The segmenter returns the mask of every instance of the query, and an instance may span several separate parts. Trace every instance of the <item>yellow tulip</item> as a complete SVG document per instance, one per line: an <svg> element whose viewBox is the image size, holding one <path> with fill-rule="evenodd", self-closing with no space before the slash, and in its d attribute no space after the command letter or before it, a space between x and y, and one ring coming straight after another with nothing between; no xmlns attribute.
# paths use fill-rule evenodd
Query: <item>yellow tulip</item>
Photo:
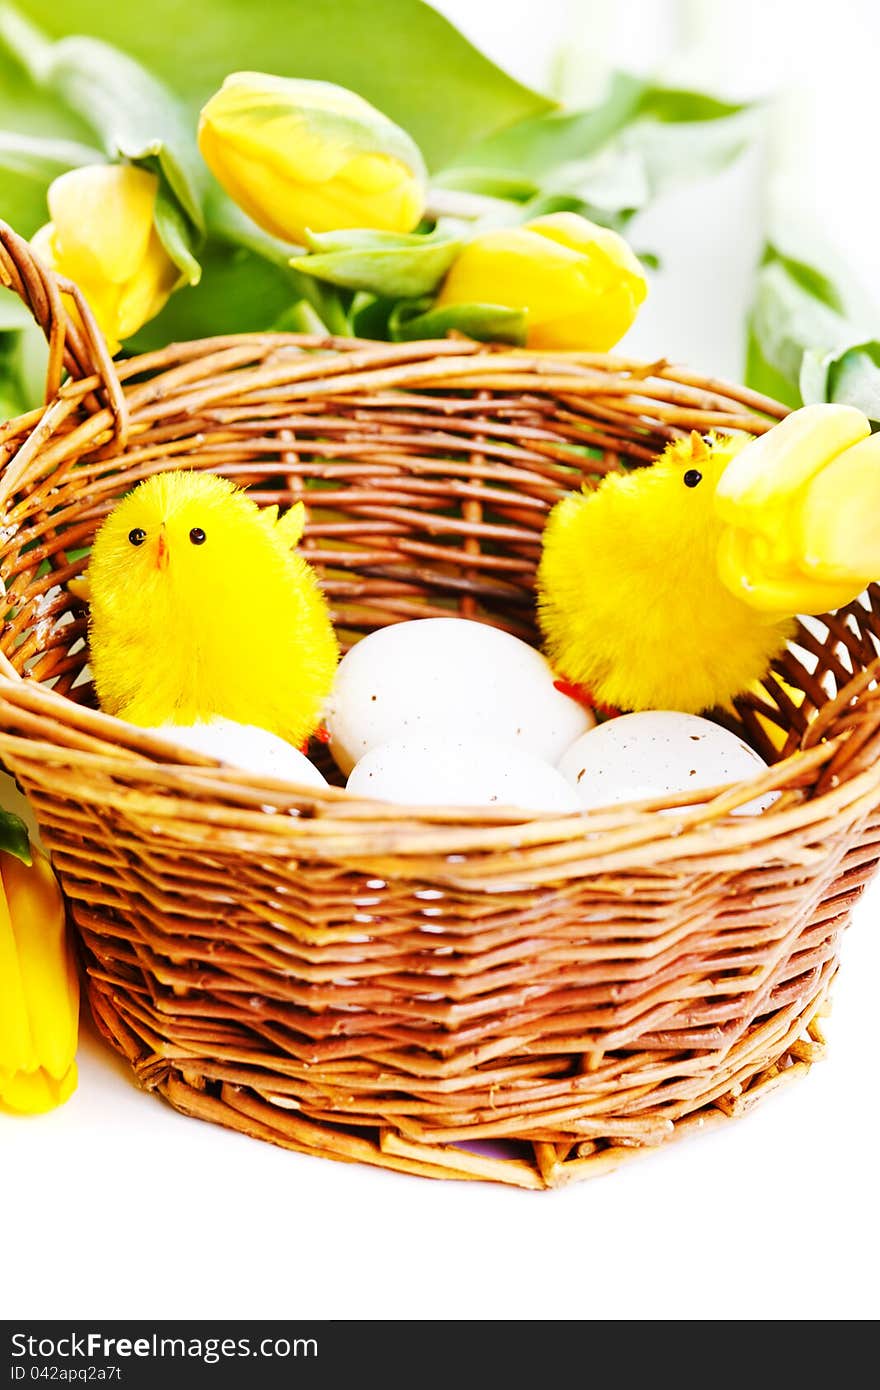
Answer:
<svg viewBox="0 0 880 1390"><path fill-rule="evenodd" d="M714 509L725 526L719 546L719 571L728 588L752 607L774 615L781 613L816 614L846 606L880 573L880 434L872 433L870 420L857 406L820 402L802 406L740 449L725 468L714 494Z"/></svg>
<svg viewBox="0 0 880 1390"><path fill-rule="evenodd" d="M179 271L163 247L153 220L158 183L154 174L132 165L88 165L63 174L49 186L48 201L51 220L31 238L35 253L51 268L74 281L86 297L112 353L117 352L123 342L162 309L179 280Z"/></svg>
<svg viewBox="0 0 880 1390"><path fill-rule="evenodd" d="M622 236L571 212L544 215L520 226L486 231L467 243L449 271L436 300L438 307L469 303L492 304L526 311L528 347L608 352L630 328L647 293L647 281L642 266Z"/></svg>
<svg viewBox="0 0 880 1390"><path fill-rule="evenodd" d="M410 136L356 93L329 83L246 72L231 73L201 111L197 139L205 161L230 197L263 229L283 240L307 245L307 234L359 228L408 233L417 225L423 212L426 176L422 156Z"/></svg>
<svg viewBox="0 0 880 1390"><path fill-rule="evenodd" d="M51 1110L66 1101L77 1086L76 1052L78 1039L79 984L60 888L46 856L33 846L30 867L7 851L0 852L0 1110L32 1114Z"/></svg>

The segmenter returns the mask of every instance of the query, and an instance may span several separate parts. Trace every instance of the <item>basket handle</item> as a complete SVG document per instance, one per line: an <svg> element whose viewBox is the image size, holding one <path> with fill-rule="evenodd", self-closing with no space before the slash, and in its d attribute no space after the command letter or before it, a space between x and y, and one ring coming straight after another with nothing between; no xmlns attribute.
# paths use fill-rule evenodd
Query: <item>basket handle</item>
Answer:
<svg viewBox="0 0 880 1390"><path fill-rule="evenodd" d="M112 357L87 301L76 284L46 267L35 254L30 244L0 219L0 283L18 295L46 337L49 347L45 400L48 405L58 394L65 372L76 381L97 376L114 418L114 435L120 444L124 442L128 424L127 405ZM69 313L61 295L73 301L79 321Z"/></svg>

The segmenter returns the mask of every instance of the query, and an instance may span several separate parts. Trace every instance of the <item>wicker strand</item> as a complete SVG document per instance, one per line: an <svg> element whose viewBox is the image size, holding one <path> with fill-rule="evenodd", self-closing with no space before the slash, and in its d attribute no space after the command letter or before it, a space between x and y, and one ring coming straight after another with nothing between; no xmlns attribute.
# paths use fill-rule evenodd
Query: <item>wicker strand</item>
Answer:
<svg viewBox="0 0 880 1390"><path fill-rule="evenodd" d="M125 442L127 422L126 404L115 368L104 339L86 299L76 284L49 271L39 260L28 243L0 219L0 283L18 294L46 336L49 346L45 401L50 404L59 394L64 369L75 379L89 378L96 373L104 389L113 415L113 436L121 447ZM73 304L74 315L69 314L63 303L63 295Z"/></svg>

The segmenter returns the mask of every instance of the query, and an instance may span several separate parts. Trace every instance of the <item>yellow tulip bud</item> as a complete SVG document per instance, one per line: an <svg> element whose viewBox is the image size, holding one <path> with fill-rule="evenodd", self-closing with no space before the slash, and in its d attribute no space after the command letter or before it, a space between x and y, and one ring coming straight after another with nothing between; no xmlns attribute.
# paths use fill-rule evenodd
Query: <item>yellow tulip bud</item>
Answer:
<svg viewBox="0 0 880 1390"><path fill-rule="evenodd" d="M818 614L847 605L880 575L880 434L872 433L870 419L855 406L817 401L794 410L771 429L746 443L727 464L714 493L714 509L724 526L718 549L719 573L729 589L750 606L769 614Z"/></svg>
<svg viewBox="0 0 880 1390"><path fill-rule="evenodd" d="M642 266L626 242L618 233L593 223L577 214L563 212L543 216L517 227L498 229L479 234L466 245L448 272L437 299L438 306L472 303L500 305L527 312L527 346L538 348L608 352L632 325L648 287Z"/></svg>
<svg viewBox="0 0 880 1390"><path fill-rule="evenodd" d="M307 245L307 234L355 228L407 233L417 225L423 212L426 176L422 156L409 135L357 94L330 83L239 71L230 75L201 111L197 139L205 161L230 197L263 229L283 240Z"/></svg>
<svg viewBox="0 0 880 1390"><path fill-rule="evenodd" d="M77 1086L76 1054L79 1018L79 984L60 888L46 856L33 846L31 866L5 851L0 852L0 1109L32 1114L49 1110L65 1102Z"/></svg>
<svg viewBox="0 0 880 1390"><path fill-rule="evenodd" d="M153 220L159 180L152 173L131 165L89 165L66 172L51 184L47 195L51 220L31 239L36 254L51 268L74 281L86 297L113 354L122 343L162 309L179 280L179 271L163 247Z"/></svg>

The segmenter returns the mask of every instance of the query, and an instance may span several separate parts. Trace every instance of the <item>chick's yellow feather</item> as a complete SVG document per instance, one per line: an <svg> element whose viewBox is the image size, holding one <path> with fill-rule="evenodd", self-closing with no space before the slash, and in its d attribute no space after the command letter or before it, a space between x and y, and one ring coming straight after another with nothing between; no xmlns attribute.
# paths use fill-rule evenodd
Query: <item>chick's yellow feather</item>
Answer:
<svg viewBox="0 0 880 1390"><path fill-rule="evenodd" d="M790 620L767 621L734 596L719 578L716 556L722 527L712 506L716 483L741 443L733 438L705 441L698 435L670 446L651 467L606 476L594 491L569 494L555 505L547 519L536 583L539 621L547 657L561 677L588 690L596 701L626 711L655 708L697 713L720 705L761 679L794 630ZM700 475L698 484L686 485L687 473Z"/></svg>
<svg viewBox="0 0 880 1390"><path fill-rule="evenodd" d="M217 475L175 469L144 480L115 507L98 530L88 564L90 664L101 708L141 727L171 722L189 724L219 716L267 729L299 746L315 731L338 663L339 648L326 601L312 567L290 548L300 536L305 515L300 503L279 519L275 508L263 512L244 491Z"/></svg>

